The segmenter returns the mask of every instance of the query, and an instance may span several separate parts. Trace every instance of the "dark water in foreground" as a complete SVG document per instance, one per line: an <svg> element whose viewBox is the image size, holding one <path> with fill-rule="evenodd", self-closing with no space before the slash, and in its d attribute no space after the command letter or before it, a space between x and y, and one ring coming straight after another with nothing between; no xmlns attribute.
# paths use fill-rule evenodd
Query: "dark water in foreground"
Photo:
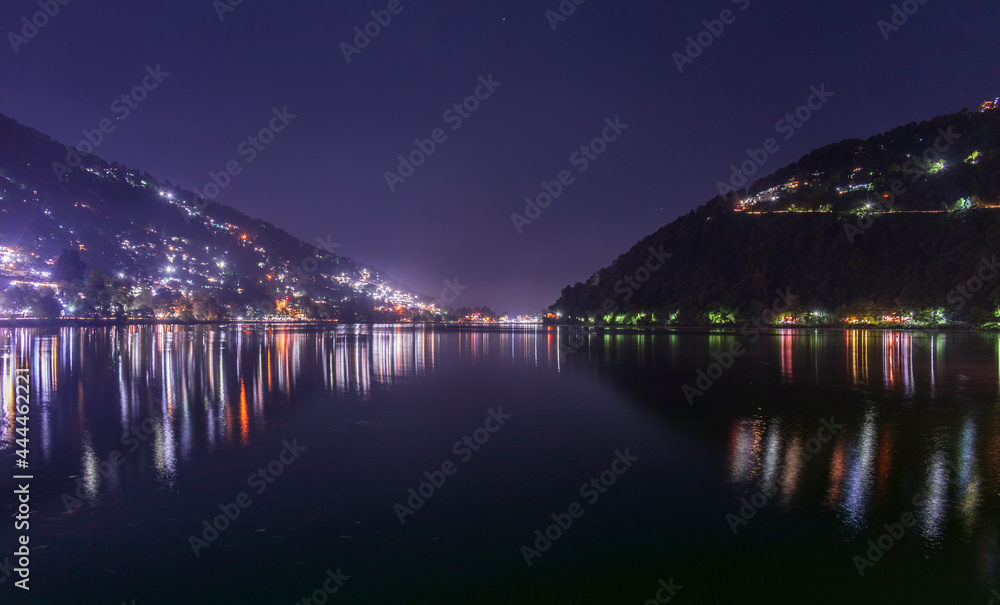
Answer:
<svg viewBox="0 0 1000 605"><path fill-rule="evenodd" d="M0 376L0 510L6 520L0 533L0 603L260 603L264 604L323 603L643 603L676 592L671 603L989 603L1000 577L1000 336L979 334L913 335L892 332L774 331L753 344L727 333L594 334L577 348L566 330L464 331L391 326L334 329L149 327L0 330L0 347L10 345ZM15 589L3 558L15 564L16 464L15 376L27 374L30 382L30 593ZM690 406L680 389L737 340L749 350ZM204 527L227 509L235 520L218 517L219 533Z"/></svg>

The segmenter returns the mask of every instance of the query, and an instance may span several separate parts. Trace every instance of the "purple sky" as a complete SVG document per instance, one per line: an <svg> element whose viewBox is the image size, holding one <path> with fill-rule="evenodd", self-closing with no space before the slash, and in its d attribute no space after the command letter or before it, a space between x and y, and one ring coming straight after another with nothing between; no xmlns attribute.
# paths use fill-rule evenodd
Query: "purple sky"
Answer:
<svg viewBox="0 0 1000 605"><path fill-rule="evenodd" d="M200 188L234 159L243 169L216 199L275 224L308 241L330 237L342 253L385 271L419 292L437 297L449 279L467 287L455 306L487 304L498 311L535 312L554 302L563 286L583 280L648 234L713 197L733 164L747 160L746 150L776 136L781 146L760 171L771 172L819 146L959 110L1000 94L997 30L1000 7L995 0L906 2L913 14L894 31L878 24L892 19L893 2L823 2L740 0L619 2L586 0L553 29L545 11L559 11L559 0L270 2L248 0L218 16L229 0L70 0L51 18L29 39L11 39L40 8L37 0L5 0L0 7L0 111L65 143L75 143L107 117L116 121L95 153L187 188ZM561 195L519 234L511 218L563 171L570 171ZM788 138L776 132L776 122L808 100L811 87L824 85L835 94ZM436 150L392 192L384 175L440 127ZM297 116L250 162L238 146L271 122L275 107ZM397 11L366 47L345 60L344 44L387 6ZM148 65L170 74L127 114L112 102L142 83ZM726 9L731 22L713 25L720 32L680 73L675 56ZM603 134L616 137L594 161L573 153ZM464 117L452 107L478 91L481 98ZM604 122L618 118L629 127L618 134ZM479 84L491 76L499 88Z"/></svg>

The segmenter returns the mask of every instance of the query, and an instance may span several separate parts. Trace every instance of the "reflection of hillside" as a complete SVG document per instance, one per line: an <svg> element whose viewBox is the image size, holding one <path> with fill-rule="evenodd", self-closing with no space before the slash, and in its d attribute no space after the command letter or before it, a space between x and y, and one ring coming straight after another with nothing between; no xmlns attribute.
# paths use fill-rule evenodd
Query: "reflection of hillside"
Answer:
<svg viewBox="0 0 1000 605"><path fill-rule="evenodd" d="M115 422L113 431L127 431L152 421L148 450L150 467L160 482L170 485L199 451L249 446L280 407L302 405L324 395L349 404L409 380L472 364L594 376L627 387L639 401L660 403L680 390L673 385L664 391L662 380L684 382L743 337L731 332L644 334L586 333L554 328L477 331L395 326L343 326L334 331L273 327L194 328L170 326L135 326L126 328L21 329L0 333L0 345L11 342L12 357L0 363L0 443L9 448L15 438L13 367L30 368L33 390L32 445L46 462L61 448L77 456L88 494L96 498L119 481L117 476L106 485L96 473L109 448L92 444L88 430ZM793 507L811 499L837 514L846 533L855 534L872 526L874 509L887 499L910 500L902 485L928 495L916 511L920 535L931 541L944 540L951 524L971 536L991 514L983 500L1000 491L1000 407L994 405L1000 385L1000 338L980 335L928 335L877 331L837 332L782 330L762 336L726 375L728 386L717 386L708 394L742 397L752 383L779 387L790 397L771 403L772 410L726 417L729 482L742 494L772 490L779 506ZM854 386L864 408L841 419L841 408L824 409L826 401L796 400L803 387L821 391L828 385ZM823 419L832 414L848 425L807 459ZM93 387L110 373L118 388L95 397ZM55 434L83 435L79 443L55 443ZM886 395L885 406L872 404L870 394L882 390ZM947 416L931 414L927 407L946 410ZM958 400L966 406L954 412Z"/></svg>

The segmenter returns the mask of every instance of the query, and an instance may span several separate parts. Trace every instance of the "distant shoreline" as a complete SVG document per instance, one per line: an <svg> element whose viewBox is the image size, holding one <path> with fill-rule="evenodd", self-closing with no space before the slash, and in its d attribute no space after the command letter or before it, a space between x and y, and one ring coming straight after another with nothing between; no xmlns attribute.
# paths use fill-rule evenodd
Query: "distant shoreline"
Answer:
<svg viewBox="0 0 1000 605"><path fill-rule="evenodd" d="M874 325L846 325L842 326L825 324L823 325L762 325L759 329L763 331L791 330L806 331L888 331L918 333L965 332L998 332L1000 328L960 326L943 326L935 327ZM718 325L654 326L596 326L565 324L551 326L556 327L586 331L637 332L689 332L693 331L710 332L722 332L739 334L746 326L734 324Z"/></svg>
<svg viewBox="0 0 1000 605"><path fill-rule="evenodd" d="M292 326L300 327L312 326L412 326L490 328L527 327L546 327L542 324L504 323L479 324L462 322L344 322L337 320L250 320L244 319L198 320L186 321L174 320L132 319L102 319L68 318L49 319L35 318L0 318L0 327L98 327L121 326L170 325L187 326L222 325L247 325Z"/></svg>
<svg viewBox="0 0 1000 605"><path fill-rule="evenodd" d="M305 327L360 326L426 327L448 329L489 330L503 330L512 328L531 329L555 328L588 332L620 333L718 332L739 334L743 326L734 324L720 325L654 326L605 326L562 324L489 323L485 324L450 322L394 322L351 323L334 320L304 320L300 321L250 320L182 321L177 320L60 318L56 319L15 318L0 318L0 327L13 328L56 327L167 326L235 326L239 325ZM916 326L858 325L842 326L825 324L821 325L778 325L760 326L760 331L788 330L805 331L890 331L906 333L988 333L999 332L1000 328L960 326L920 327Z"/></svg>

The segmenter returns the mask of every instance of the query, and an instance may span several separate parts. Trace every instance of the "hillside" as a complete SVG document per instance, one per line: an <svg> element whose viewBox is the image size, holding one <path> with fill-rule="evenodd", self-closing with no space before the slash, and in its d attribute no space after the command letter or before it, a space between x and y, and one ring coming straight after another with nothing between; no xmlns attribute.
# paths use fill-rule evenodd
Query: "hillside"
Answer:
<svg viewBox="0 0 1000 605"><path fill-rule="evenodd" d="M550 310L571 321L622 324L706 324L748 321L772 306L778 288L798 296L798 306L778 318L787 322L934 323L943 320L983 324L995 321L1000 298L1000 279L991 262L1000 245L1000 112L989 103L980 108L907 125L865 140L846 140L820 149L739 191L729 191L648 236L584 282L566 288Z"/></svg>
<svg viewBox="0 0 1000 605"><path fill-rule="evenodd" d="M273 225L248 217L233 208L206 200L146 173L79 153L0 114L0 273L16 284L0 301L0 306L17 315L38 305L39 290L51 290L60 304L69 312L107 313L136 308L165 317L219 318L227 315L253 317L283 313L350 320L391 319L427 314L432 308L376 270L334 253L338 245L330 241L303 242ZM67 274L81 259L84 264ZM57 259L64 257L57 275ZM95 268L100 273L89 283Z"/></svg>

